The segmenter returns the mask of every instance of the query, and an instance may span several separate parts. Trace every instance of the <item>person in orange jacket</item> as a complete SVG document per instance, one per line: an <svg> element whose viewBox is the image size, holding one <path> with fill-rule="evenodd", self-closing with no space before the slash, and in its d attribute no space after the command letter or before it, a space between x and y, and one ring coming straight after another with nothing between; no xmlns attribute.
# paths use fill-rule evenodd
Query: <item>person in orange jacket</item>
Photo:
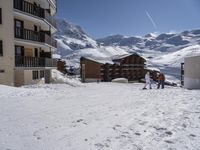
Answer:
<svg viewBox="0 0 200 150"><path fill-rule="evenodd" d="M161 84L161 88L164 89L165 77L163 73L160 73L158 76L158 87L157 87L159 90L160 86Z"/></svg>

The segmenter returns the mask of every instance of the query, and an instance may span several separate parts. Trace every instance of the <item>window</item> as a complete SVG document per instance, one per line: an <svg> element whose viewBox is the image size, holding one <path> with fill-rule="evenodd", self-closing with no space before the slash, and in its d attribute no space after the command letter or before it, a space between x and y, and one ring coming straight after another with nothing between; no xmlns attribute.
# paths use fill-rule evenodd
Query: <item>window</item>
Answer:
<svg viewBox="0 0 200 150"><path fill-rule="evenodd" d="M2 8L0 8L0 24L2 24Z"/></svg>
<svg viewBox="0 0 200 150"><path fill-rule="evenodd" d="M1 70L0 68L0 73L4 73L5 71L6 70Z"/></svg>
<svg viewBox="0 0 200 150"><path fill-rule="evenodd" d="M15 56L24 56L24 47L22 46L15 46Z"/></svg>
<svg viewBox="0 0 200 150"><path fill-rule="evenodd" d="M33 80L37 80L39 78L38 73L38 71L34 71L33 70L32 75Z"/></svg>
<svg viewBox="0 0 200 150"><path fill-rule="evenodd" d="M41 70L40 73L40 78L44 78L45 77L45 73L44 70Z"/></svg>
<svg viewBox="0 0 200 150"><path fill-rule="evenodd" d="M38 50L39 49L35 48L35 57L38 57Z"/></svg>
<svg viewBox="0 0 200 150"><path fill-rule="evenodd" d="M3 56L3 43L4 42L0 41L0 56Z"/></svg>
<svg viewBox="0 0 200 150"><path fill-rule="evenodd" d="M34 26L34 31L37 32L38 30L38 28L35 24Z"/></svg>
<svg viewBox="0 0 200 150"><path fill-rule="evenodd" d="M24 28L23 30L24 26L24 22L20 20L15 19L14 22L15 20L15 37L18 38L22 38L23 36L23 32Z"/></svg>

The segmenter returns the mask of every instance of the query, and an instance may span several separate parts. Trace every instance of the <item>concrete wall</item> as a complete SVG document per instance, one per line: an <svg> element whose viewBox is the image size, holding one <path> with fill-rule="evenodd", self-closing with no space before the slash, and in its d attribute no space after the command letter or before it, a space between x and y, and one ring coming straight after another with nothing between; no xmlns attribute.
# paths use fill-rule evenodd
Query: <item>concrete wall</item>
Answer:
<svg viewBox="0 0 200 150"><path fill-rule="evenodd" d="M19 87L20 86L24 84L24 71L22 70L15 70L14 74L15 73L14 77L15 75L15 86Z"/></svg>
<svg viewBox="0 0 200 150"><path fill-rule="evenodd" d="M193 56L195 57L191 57L185 58L184 71L184 87L190 89L200 89L200 56Z"/></svg>
<svg viewBox="0 0 200 150"><path fill-rule="evenodd" d="M0 56L0 70L4 70L5 71L4 73L0 73L0 84L11 85L11 86L14 85L14 28L13 11L13 0L0 0L0 8L2 8L2 24L0 24L0 40L4 41L3 42L3 56L4 57Z"/></svg>
<svg viewBox="0 0 200 150"><path fill-rule="evenodd" d="M33 79L32 71L34 70L15 70L15 86L19 86L17 87L24 85L39 84L43 84L45 83L44 79L38 78L40 79L34 80ZM39 74L38 74L40 78L40 71ZM51 75L50 78L48 75L49 79L51 79ZM39 71L41 70L37 70Z"/></svg>
<svg viewBox="0 0 200 150"><path fill-rule="evenodd" d="M45 70L45 83L49 84L52 80L52 74L51 70Z"/></svg>

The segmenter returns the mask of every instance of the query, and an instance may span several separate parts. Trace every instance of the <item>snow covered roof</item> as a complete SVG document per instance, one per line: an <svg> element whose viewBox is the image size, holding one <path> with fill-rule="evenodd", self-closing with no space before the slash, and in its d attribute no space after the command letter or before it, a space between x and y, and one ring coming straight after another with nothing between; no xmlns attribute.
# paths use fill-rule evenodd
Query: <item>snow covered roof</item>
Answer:
<svg viewBox="0 0 200 150"><path fill-rule="evenodd" d="M128 57L132 55L137 55L144 59L144 60L146 59L142 57L136 53L132 53L130 54L117 55L110 57L103 57L105 58L98 57L100 58L92 57L81 57L95 62L97 62L103 64L114 64L114 62L112 61L122 59Z"/></svg>
<svg viewBox="0 0 200 150"><path fill-rule="evenodd" d="M134 54L123 54L125 55L116 55L112 57L114 61L115 60L122 59L130 56ZM135 54L137 53L133 53Z"/></svg>
<svg viewBox="0 0 200 150"><path fill-rule="evenodd" d="M117 55L116 55L111 58L114 60L122 59L133 55L137 55L141 57L139 54L135 53L133 53L129 54ZM142 56L142 58L143 58L143 57Z"/></svg>
<svg viewBox="0 0 200 150"><path fill-rule="evenodd" d="M84 58L92 61L97 62L101 64L114 64L114 63L111 59L107 58L96 58L86 57L82 57Z"/></svg>

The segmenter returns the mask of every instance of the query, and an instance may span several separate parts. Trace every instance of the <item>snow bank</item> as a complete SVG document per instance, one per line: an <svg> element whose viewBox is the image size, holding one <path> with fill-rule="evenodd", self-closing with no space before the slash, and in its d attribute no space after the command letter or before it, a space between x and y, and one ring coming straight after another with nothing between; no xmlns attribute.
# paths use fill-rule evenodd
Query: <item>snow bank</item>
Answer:
<svg viewBox="0 0 200 150"><path fill-rule="evenodd" d="M112 82L121 83L128 83L128 79L124 78L115 78L117 79L113 79Z"/></svg>
<svg viewBox="0 0 200 150"><path fill-rule="evenodd" d="M67 85L76 86L74 87L78 86L82 86L83 85L78 78L70 78L66 76L57 70L53 69L55 70L52 70L52 75L53 83L60 84L69 84Z"/></svg>

